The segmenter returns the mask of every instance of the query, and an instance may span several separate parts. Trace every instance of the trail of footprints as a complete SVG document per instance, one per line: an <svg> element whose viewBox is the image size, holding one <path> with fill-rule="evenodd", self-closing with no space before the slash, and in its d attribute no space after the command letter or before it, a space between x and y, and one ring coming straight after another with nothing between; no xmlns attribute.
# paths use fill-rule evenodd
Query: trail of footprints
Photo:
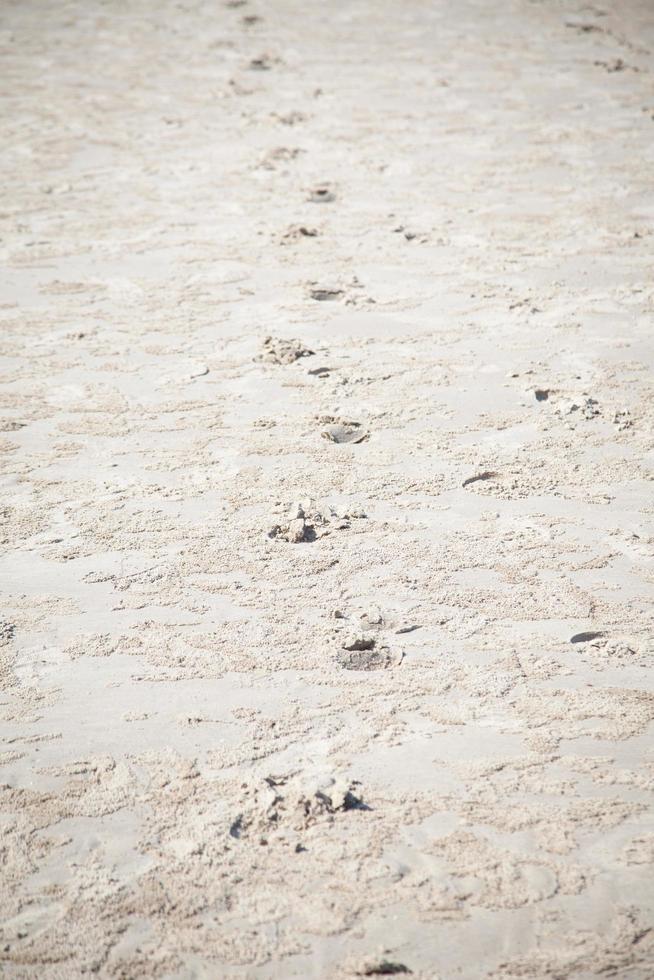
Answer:
<svg viewBox="0 0 654 980"><path fill-rule="evenodd" d="M335 662L342 668L349 671L375 671L399 666L403 659L403 652L393 648L385 641L386 623L379 609L347 614L340 610L334 610L335 625L332 629L332 639L335 650ZM339 508L307 499L292 504L282 520L274 524L268 531L268 538L287 545L303 545L312 543L333 533L350 529L353 524L366 520L366 513L357 507ZM320 436L328 442L338 444L357 444L367 440L369 433L360 422L329 416L321 416L316 419L320 426ZM265 338L257 360L277 365L288 365L314 353L299 340L269 337Z"/></svg>

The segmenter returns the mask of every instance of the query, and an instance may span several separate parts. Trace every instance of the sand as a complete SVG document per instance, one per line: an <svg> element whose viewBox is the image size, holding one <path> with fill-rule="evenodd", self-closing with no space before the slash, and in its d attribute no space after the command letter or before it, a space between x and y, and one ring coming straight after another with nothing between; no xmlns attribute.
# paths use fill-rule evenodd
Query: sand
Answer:
<svg viewBox="0 0 654 980"><path fill-rule="evenodd" d="M1 654L2 863L0 973L11 980L68 980L76 977L270 980L405 975L424 980L574 980L654 977L653 522L653 313L654 11L649 0L597 1L295 0L6 2L2 5L1 292L3 523Z"/></svg>

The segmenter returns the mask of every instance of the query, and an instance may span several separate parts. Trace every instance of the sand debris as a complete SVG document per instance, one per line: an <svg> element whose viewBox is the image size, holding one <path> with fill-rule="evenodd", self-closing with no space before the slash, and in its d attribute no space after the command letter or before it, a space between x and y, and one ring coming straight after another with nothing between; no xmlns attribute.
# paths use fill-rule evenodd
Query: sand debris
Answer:
<svg viewBox="0 0 654 980"><path fill-rule="evenodd" d="M299 148L277 147L270 150L264 155L259 164L260 169L275 170L279 164L293 161L297 159L303 151Z"/></svg>
<svg viewBox="0 0 654 980"><path fill-rule="evenodd" d="M318 229L304 225L299 225L295 224L290 226L284 233L282 237L282 243L286 244L290 241L298 241L307 238L314 238L319 236L319 232Z"/></svg>
<svg viewBox="0 0 654 980"><path fill-rule="evenodd" d="M15 631L15 625L7 621L0 621L0 646L8 645L14 637Z"/></svg>
<svg viewBox="0 0 654 980"><path fill-rule="evenodd" d="M359 782L340 775L312 776L294 773L287 775L269 775L253 786L244 785L243 809L231 820L228 829L229 836L235 839L258 838L260 844L268 844L272 835L284 832L285 828L298 832L305 830L317 823L324 822L331 823L341 814L351 811L366 811L371 808L362 799ZM294 839L280 836L280 843L288 845Z"/></svg>
<svg viewBox="0 0 654 980"><path fill-rule="evenodd" d="M293 126L306 121L306 114L296 110L292 110L285 113L272 112L272 116L275 120L283 125L289 126Z"/></svg>
<svg viewBox="0 0 654 980"><path fill-rule="evenodd" d="M625 431L631 429L634 424L630 412L626 408L621 410L616 410L613 417L613 423L619 431Z"/></svg>
<svg viewBox="0 0 654 980"><path fill-rule="evenodd" d="M555 409L557 415L565 417L578 418L582 418L586 420L591 420L602 414L597 400L589 396L584 396L580 398L566 398L558 402Z"/></svg>
<svg viewBox="0 0 654 980"><path fill-rule="evenodd" d="M351 521L364 518L365 514L360 509L335 508L325 504L318 507L314 501L309 500L293 504L290 508L285 522L275 525L268 533L268 537L296 544L299 543L312 542L336 530L347 530L351 525Z"/></svg>
<svg viewBox="0 0 654 980"><path fill-rule="evenodd" d="M281 540L294 544L314 541L319 537L328 532L329 519L309 503L297 503L290 508L287 521L276 525L270 530L268 537Z"/></svg>
<svg viewBox="0 0 654 980"><path fill-rule="evenodd" d="M403 225L400 225L393 228L393 233L401 233L406 241L412 241L416 240L422 243L425 243L429 241L429 235L407 228Z"/></svg>

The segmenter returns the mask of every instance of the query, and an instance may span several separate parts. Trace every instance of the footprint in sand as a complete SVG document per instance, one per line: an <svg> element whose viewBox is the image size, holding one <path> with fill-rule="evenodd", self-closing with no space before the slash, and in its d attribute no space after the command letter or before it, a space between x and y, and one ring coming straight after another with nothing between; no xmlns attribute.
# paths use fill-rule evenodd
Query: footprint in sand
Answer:
<svg viewBox="0 0 654 980"><path fill-rule="evenodd" d="M339 299L343 296L344 292L342 289L335 287L321 287L310 287L310 295L311 299L322 302L327 301L335 301Z"/></svg>
<svg viewBox="0 0 654 980"><path fill-rule="evenodd" d="M278 63L278 59L274 58L268 54L263 54L261 56L251 59L247 67L253 71L267 71L271 69L274 64Z"/></svg>
<svg viewBox="0 0 654 980"><path fill-rule="evenodd" d="M308 200L313 203L330 203L336 200L336 195L329 185L320 185L310 191Z"/></svg>
<svg viewBox="0 0 654 980"><path fill-rule="evenodd" d="M264 339L261 352L255 360L281 365L290 364L304 357L312 356L314 352L297 339L286 339L269 336Z"/></svg>
<svg viewBox="0 0 654 980"><path fill-rule="evenodd" d="M351 638L347 646L338 651L336 659L340 666L347 670L358 671L371 671L387 669L397 666L402 662L403 654L394 654L389 647L379 645L374 638L363 636Z"/></svg>
<svg viewBox="0 0 654 980"><path fill-rule="evenodd" d="M377 607L371 607L350 616L338 610L336 618L346 621L343 625L336 628L337 643L339 647L336 657L337 663L346 670L369 671L387 669L401 664L404 654L401 650L393 650L381 640L385 622L382 612Z"/></svg>
<svg viewBox="0 0 654 980"><path fill-rule="evenodd" d="M358 422L341 420L331 417L325 417L319 420L322 424L321 436L328 441L337 444L354 444L362 442L369 438L369 432Z"/></svg>

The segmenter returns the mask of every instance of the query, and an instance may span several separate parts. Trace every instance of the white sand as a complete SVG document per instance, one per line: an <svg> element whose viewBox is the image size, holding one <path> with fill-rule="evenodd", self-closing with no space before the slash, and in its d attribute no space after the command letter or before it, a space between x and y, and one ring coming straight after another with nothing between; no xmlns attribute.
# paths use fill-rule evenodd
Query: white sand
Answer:
<svg viewBox="0 0 654 980"><path fill-rule="evenodd" d="M3 392L2 858L0 973L9 978L338 978L408 974L424 980L650 978L654 975L653 694L653 337L654 9L650 0L580 3L555 0L253 0L247 3L5 0L2 6L2 318Z"/></svg>

